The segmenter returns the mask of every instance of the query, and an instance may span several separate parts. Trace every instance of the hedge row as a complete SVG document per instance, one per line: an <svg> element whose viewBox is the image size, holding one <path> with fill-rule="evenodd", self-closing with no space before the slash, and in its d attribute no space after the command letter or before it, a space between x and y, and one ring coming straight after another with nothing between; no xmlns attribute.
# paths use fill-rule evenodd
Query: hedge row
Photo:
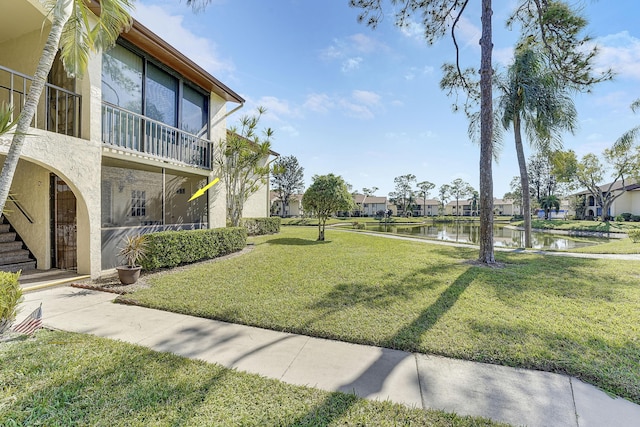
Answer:
<svg viewBox="0 0 640 427"><path fill-rule="evenodd" d="M247 229L247 233L252 236L278 233L280 231L281 219L280 217L271 217L269 218L245 218L241 220L241 225Z"/></svg>
<svg viewBox="0 0 640 427"><path fill-rule="evenodd" d="M166 231L147 234L147 254L141 262L142 267L146 270L152 270L161 268L174 267L179 265L217 257L241 250L246 246L247 230L243 227L222 228L198 230Z"/></svg>
<svg viewBox="0 0 640 427"><path fill-rule="evenodd" d="M0 335L12 324L15 319L18 305L21 300L22 292L19 282L20 273L4 272L0 271Z"/></svg>

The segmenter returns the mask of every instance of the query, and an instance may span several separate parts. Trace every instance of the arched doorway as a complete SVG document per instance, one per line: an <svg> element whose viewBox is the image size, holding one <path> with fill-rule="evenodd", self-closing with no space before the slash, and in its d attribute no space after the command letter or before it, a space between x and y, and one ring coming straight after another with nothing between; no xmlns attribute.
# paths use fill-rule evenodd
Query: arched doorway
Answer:
<svg viewBox="0 0 640 427"><path fill-rule="evenodd" d="M51 267L67 270L77 270L77 207L76 198L72 190L61 178L54 174L51 174L50 182L51 224Z"/></svg>

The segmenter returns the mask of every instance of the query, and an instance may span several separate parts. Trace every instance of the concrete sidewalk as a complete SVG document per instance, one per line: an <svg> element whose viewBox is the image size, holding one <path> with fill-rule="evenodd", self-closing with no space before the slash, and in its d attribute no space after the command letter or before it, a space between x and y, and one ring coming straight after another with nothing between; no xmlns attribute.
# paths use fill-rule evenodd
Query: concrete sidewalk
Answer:
<svg viewBox="0 0 640 427"><path fill-rule="evenodd" d="M515 425L592 427L601 426L640 426L640 406L620 398L612 398L595 387L568 376L451 359L315 338L232 324L133 306L112 303L114 294L68 287L58 287L25 294L18 322L42 303L44 325L52 328L95 335L141 345L155 350L207 361L277 379L288 383L316 387L324 390L350 392L369 399L389 400L413 407L442 409L462 415L482 416Z"/></svg>

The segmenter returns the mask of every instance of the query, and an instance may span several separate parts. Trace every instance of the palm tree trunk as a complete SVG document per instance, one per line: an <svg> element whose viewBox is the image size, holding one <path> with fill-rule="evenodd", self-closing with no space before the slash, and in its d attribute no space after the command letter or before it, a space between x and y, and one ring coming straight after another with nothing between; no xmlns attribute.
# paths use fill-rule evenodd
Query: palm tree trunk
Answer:
<svg viewBox="0 0 640 427"><path fill-rule="evenodd" d="M0 173L0 212L4 211L12 182L29 127L33 119L50 71L57 52L63 28L71 15L73 0L58 0L52 15L53 19L51 28L38 63L31 86L20 114L9 150Z"/></svg>
<svg viewBox="0 0 640 427"><path fill-rule="evenodd" d="M522 199L524 223L524 248L532 248L531 237L531 219L530 196L528 175L521 134L521 124L519 114L516 114L513 120L513 124L515 140L515 144L521 181L522 193Z"/></svg>
<svg viewBox="0 0 640 427"><path fill-rule="evenodd" d="M492 151L493 121L492 90L492 67L491 63L492 49L492 27L491 19L492 15L491 0L482 0L482 36L480 41L481 49L480 85L481 89L481 138L480 161L480 211L479 262L489 264L495 264L493 233L493 188L492 167L493 155Z"/></svg>

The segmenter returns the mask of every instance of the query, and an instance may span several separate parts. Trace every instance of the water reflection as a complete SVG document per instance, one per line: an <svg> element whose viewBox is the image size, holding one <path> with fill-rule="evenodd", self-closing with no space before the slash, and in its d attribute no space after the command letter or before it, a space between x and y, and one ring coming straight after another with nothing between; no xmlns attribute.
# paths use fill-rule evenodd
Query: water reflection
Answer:
<svg viewBox="0 0 640 427"><path fill-rule="evenodd" d="M440 223L415 225L411 224L366 224L366 230L386 232L397 234L425 237L432 239L463 243L477 244L479 239L479 223ZM536 249L546 249L564 250L609 242L607 238L595 238L575 237L537 232L533 231L532 236L532 247ZM507 227L503 224L494 224L494 246L499 247L519 248L524 247L524 231Z"/></svg>

